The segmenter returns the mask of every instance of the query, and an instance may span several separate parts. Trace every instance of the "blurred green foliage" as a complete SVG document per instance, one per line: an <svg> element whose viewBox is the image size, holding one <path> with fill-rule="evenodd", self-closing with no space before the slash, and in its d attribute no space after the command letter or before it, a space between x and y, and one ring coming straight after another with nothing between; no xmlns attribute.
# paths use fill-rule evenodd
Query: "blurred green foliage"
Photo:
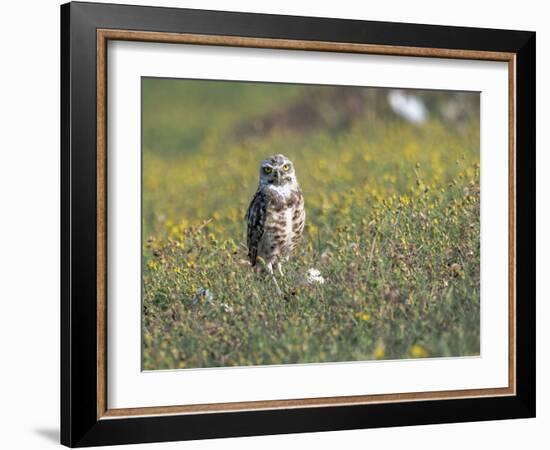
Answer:
<svg viewBox="0 0 550 450"><path fill-rule="evenodd" d="M386 89L351 88L207 81L152 79L143 79L143 363L145 369L254 365L420 357L479 355L479 98L478 94L414 91L429 112L426 122L416 125L397 116L388 105ZM302 244L286 267L286 277L279 281L284 294L277 295L270 280L252 271L246 261L244 214L257 185L258 165L266 156L280 152L293 159L306 201L307 225ZM306 283L305 274L311 267L321 271L325 284Z"/></svg>

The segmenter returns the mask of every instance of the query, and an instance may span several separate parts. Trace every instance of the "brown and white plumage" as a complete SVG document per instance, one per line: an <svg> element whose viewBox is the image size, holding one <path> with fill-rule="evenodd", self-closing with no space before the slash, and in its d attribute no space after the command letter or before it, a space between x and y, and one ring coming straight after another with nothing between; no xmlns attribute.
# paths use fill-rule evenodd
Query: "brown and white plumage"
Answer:
<svg viewBox="0 0 550 450"><path fill-rule="evenodd" d="M279 154L267 158L261 163L259 186L251 202L246 215L247 225L247 237L248 255L252 266L256 265L259 258L265 263L266 268L271 274L275 263L282 276L281 261L288 259L302 235L305 223L305 212L303 195L297 180L293 163L283 155Z"/></svg>

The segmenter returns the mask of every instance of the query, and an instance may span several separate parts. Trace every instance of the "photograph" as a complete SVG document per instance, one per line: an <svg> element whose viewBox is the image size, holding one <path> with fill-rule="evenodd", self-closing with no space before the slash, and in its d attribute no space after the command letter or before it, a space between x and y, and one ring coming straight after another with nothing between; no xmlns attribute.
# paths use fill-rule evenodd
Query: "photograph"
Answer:
<svg viewBox="0 0 550 450"><path fill-rule="evenodd" d="M236 80L212 80L142 77L142 206L142 370L162 370L480 356L480 93L376 87L271 83Z"/></svg>

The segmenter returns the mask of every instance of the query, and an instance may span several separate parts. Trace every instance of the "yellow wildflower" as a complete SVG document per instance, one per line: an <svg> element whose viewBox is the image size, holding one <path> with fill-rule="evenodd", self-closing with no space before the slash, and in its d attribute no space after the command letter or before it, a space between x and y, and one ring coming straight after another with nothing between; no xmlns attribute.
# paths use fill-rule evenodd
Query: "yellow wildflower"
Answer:
<svg viewBox="0 0 550 450"><path fill-rule="evenodd" d="M424 358L428 356L428 352L421 346L417 344L416 344L411 347L409 352L412 358Z"/></svg>
<svg viewBox="0 0 550 450"><path fill-rule="evenodd" d="M385 356L385 349L383 345L378 345L375 349L373 353L373 355L374 359L383 359Z"/></svg>

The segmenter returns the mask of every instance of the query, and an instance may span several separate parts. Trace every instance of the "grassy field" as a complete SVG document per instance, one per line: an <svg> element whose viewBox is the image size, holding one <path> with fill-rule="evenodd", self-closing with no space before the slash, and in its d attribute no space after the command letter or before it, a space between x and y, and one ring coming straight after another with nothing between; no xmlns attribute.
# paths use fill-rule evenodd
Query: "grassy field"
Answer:
<svg viewBox="0 0 550 450"><path fill-rule="evenodd" d="M388 109L384 91L256 84L144 79L143 90L143 364L144 370L226 366L476 355L479 351L479 97L456 96L451 99L462 108L463 113L451 120L440 112L450 97L440 93L419 93L431 114L421 126L402 120ZM278 295L270 281L252 271L246 260L246 209L257 185L259 162L273 153L283 153L293 160L305 196L307 223L303 241L286 267L286 278L278 280L284 295ZM310 269L318 269L325 283L308 282L305 274Z"/></svg>

